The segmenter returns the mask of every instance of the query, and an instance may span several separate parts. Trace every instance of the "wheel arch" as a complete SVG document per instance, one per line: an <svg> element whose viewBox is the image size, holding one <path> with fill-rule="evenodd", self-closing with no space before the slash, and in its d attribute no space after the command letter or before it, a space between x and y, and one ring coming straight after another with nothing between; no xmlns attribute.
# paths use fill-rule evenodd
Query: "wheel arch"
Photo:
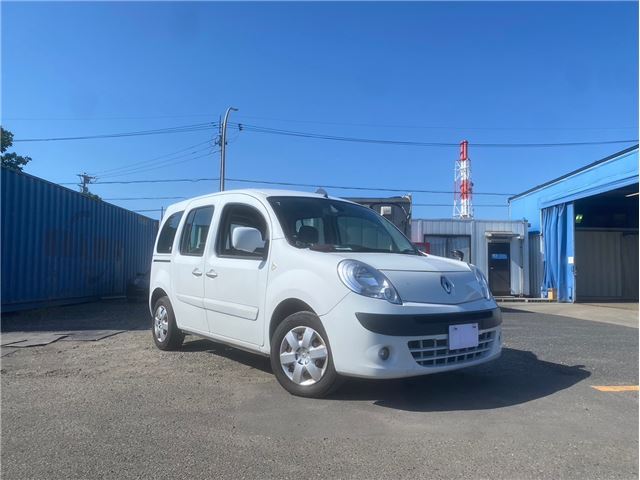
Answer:
<svg viewBox="0 0 640 480"><path fill-rule="evenodd" d="M317 315L313 308L303 301L297 298L287 298L279 303L274 310L271 316L269 327L269 344L276 329L281 322L289 316L295 313L301 312L303 311L310 312Z"/></svg>
<svg viewBox="0 0 640 480"><path fill-rule="evenodd" d="M153 309L156 303L161 297L166 296L168 297L168 295L163 288L159 287L156 287L150 297L150 309L152 316L153 314Z"/></svg>

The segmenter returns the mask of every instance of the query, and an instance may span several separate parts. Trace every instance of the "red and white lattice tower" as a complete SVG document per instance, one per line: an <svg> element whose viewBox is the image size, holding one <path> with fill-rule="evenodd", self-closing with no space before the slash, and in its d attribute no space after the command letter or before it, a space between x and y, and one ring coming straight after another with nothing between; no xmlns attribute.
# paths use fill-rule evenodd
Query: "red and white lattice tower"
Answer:
<svg viewBox="0 0 640 480"><path fill-rule="evenodd" d="M473 218L473 209L472 200L473 184L471 178L471 169L470 160L468 156L468 141L465 140L460 143L460 150L459 157L455 163L454 188L454 203L453 214L454 218L465 219Z"/></svg>

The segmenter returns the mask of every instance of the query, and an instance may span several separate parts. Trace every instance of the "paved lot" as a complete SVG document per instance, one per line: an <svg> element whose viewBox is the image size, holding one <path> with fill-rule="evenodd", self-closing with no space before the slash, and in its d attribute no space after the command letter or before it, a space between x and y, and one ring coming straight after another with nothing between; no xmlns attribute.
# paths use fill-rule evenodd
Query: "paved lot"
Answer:
<svg viewBox="0 0 640 480"><path fill-rule="evenodd" d="M514 310L524 311L541 314L563 316L576 319L588 320L630 327L638 328L638 303L627 302L623 303L573 304L551 302L553 303L522 303L517 302L513 303L503 303L502 306Z"/></svg>
<svg viewBox="0 0 640 480"><path fill-rule="evenodd" d="M122 333L96 342L58 341L42 347L15 349L2 358L2 478L413 478L564 478L638 478L638 392L600 393L592 385L638 385L638 329L541 313L504 309L506 346L502 357L494 363L453 373L393 382L350 381L329 400L309 400L290 396L278 386L265 359L189 336L182 352L161 352L154 347L146 327L145 305L105 303L55 309L3 318L3 329L56 330L61 322L65 329L127 329Z"/></svg>

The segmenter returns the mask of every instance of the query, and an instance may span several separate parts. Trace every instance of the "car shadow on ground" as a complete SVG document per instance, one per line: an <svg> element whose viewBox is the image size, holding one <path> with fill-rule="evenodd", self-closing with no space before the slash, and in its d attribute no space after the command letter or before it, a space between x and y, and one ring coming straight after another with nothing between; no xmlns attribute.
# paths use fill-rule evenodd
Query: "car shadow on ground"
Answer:
<svg viewBox="0 0 640 480"><path fill-rule="evenodd" d="M568 388L588 378L592 374L582 365L569 366L541 360L533 352L503 347L502 356L493 362L460 370L406 379L390 380L370 380L347 378L339 389L326 399L331 400L372 402L377 406L415 412L495 409L520 404L546 397ZM269 358L240 350L207 340L187 337L182 352L206 352L238 362L272 375Z"/></svg>
<svg viewBox="0 0 640 480"><path fill-rule="evenodd" d="M369 400L382 407L417 412L496 409L521 404L549 396L572 386L589 377L591 373L582 365L569 366L541 360L533 352L509 348L504 348L500 359L478 366L460 370L399 380L381 381L350 379L331 398L337 400L356 401Z"/></svg>
<svg viewBox="0 0 640 480"><path fill-rule="evenodd" d="M532 312L509 307L500 306L501 313L518 314L531 314Z"/></svg>
<svg viewBox="0 0 640 480"><path fill-rule="evenodd" d="M269 374L272 374L269 358L255 353L248 352L209 340L200 338L195 336L187 335L181 348L181 352L205 352L235 361Z"/></svg>

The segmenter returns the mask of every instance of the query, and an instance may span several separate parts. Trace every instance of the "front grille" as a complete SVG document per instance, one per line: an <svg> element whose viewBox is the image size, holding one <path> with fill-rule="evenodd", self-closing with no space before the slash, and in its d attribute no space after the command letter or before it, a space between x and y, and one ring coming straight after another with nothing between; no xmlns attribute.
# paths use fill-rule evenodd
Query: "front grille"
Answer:
<svg viewBox="0 0 640 480"><path fill-rule="evenodd" d="M480 359L488 355L496 338L496 330L488 330L479 332L479 342L477 347L473 347L454 350L449 350L448 345L448 335L438 335L423 339L409 341L408 346L411 353L416 362L421 365L427 367L441 366L464 363Z"/></svg>

